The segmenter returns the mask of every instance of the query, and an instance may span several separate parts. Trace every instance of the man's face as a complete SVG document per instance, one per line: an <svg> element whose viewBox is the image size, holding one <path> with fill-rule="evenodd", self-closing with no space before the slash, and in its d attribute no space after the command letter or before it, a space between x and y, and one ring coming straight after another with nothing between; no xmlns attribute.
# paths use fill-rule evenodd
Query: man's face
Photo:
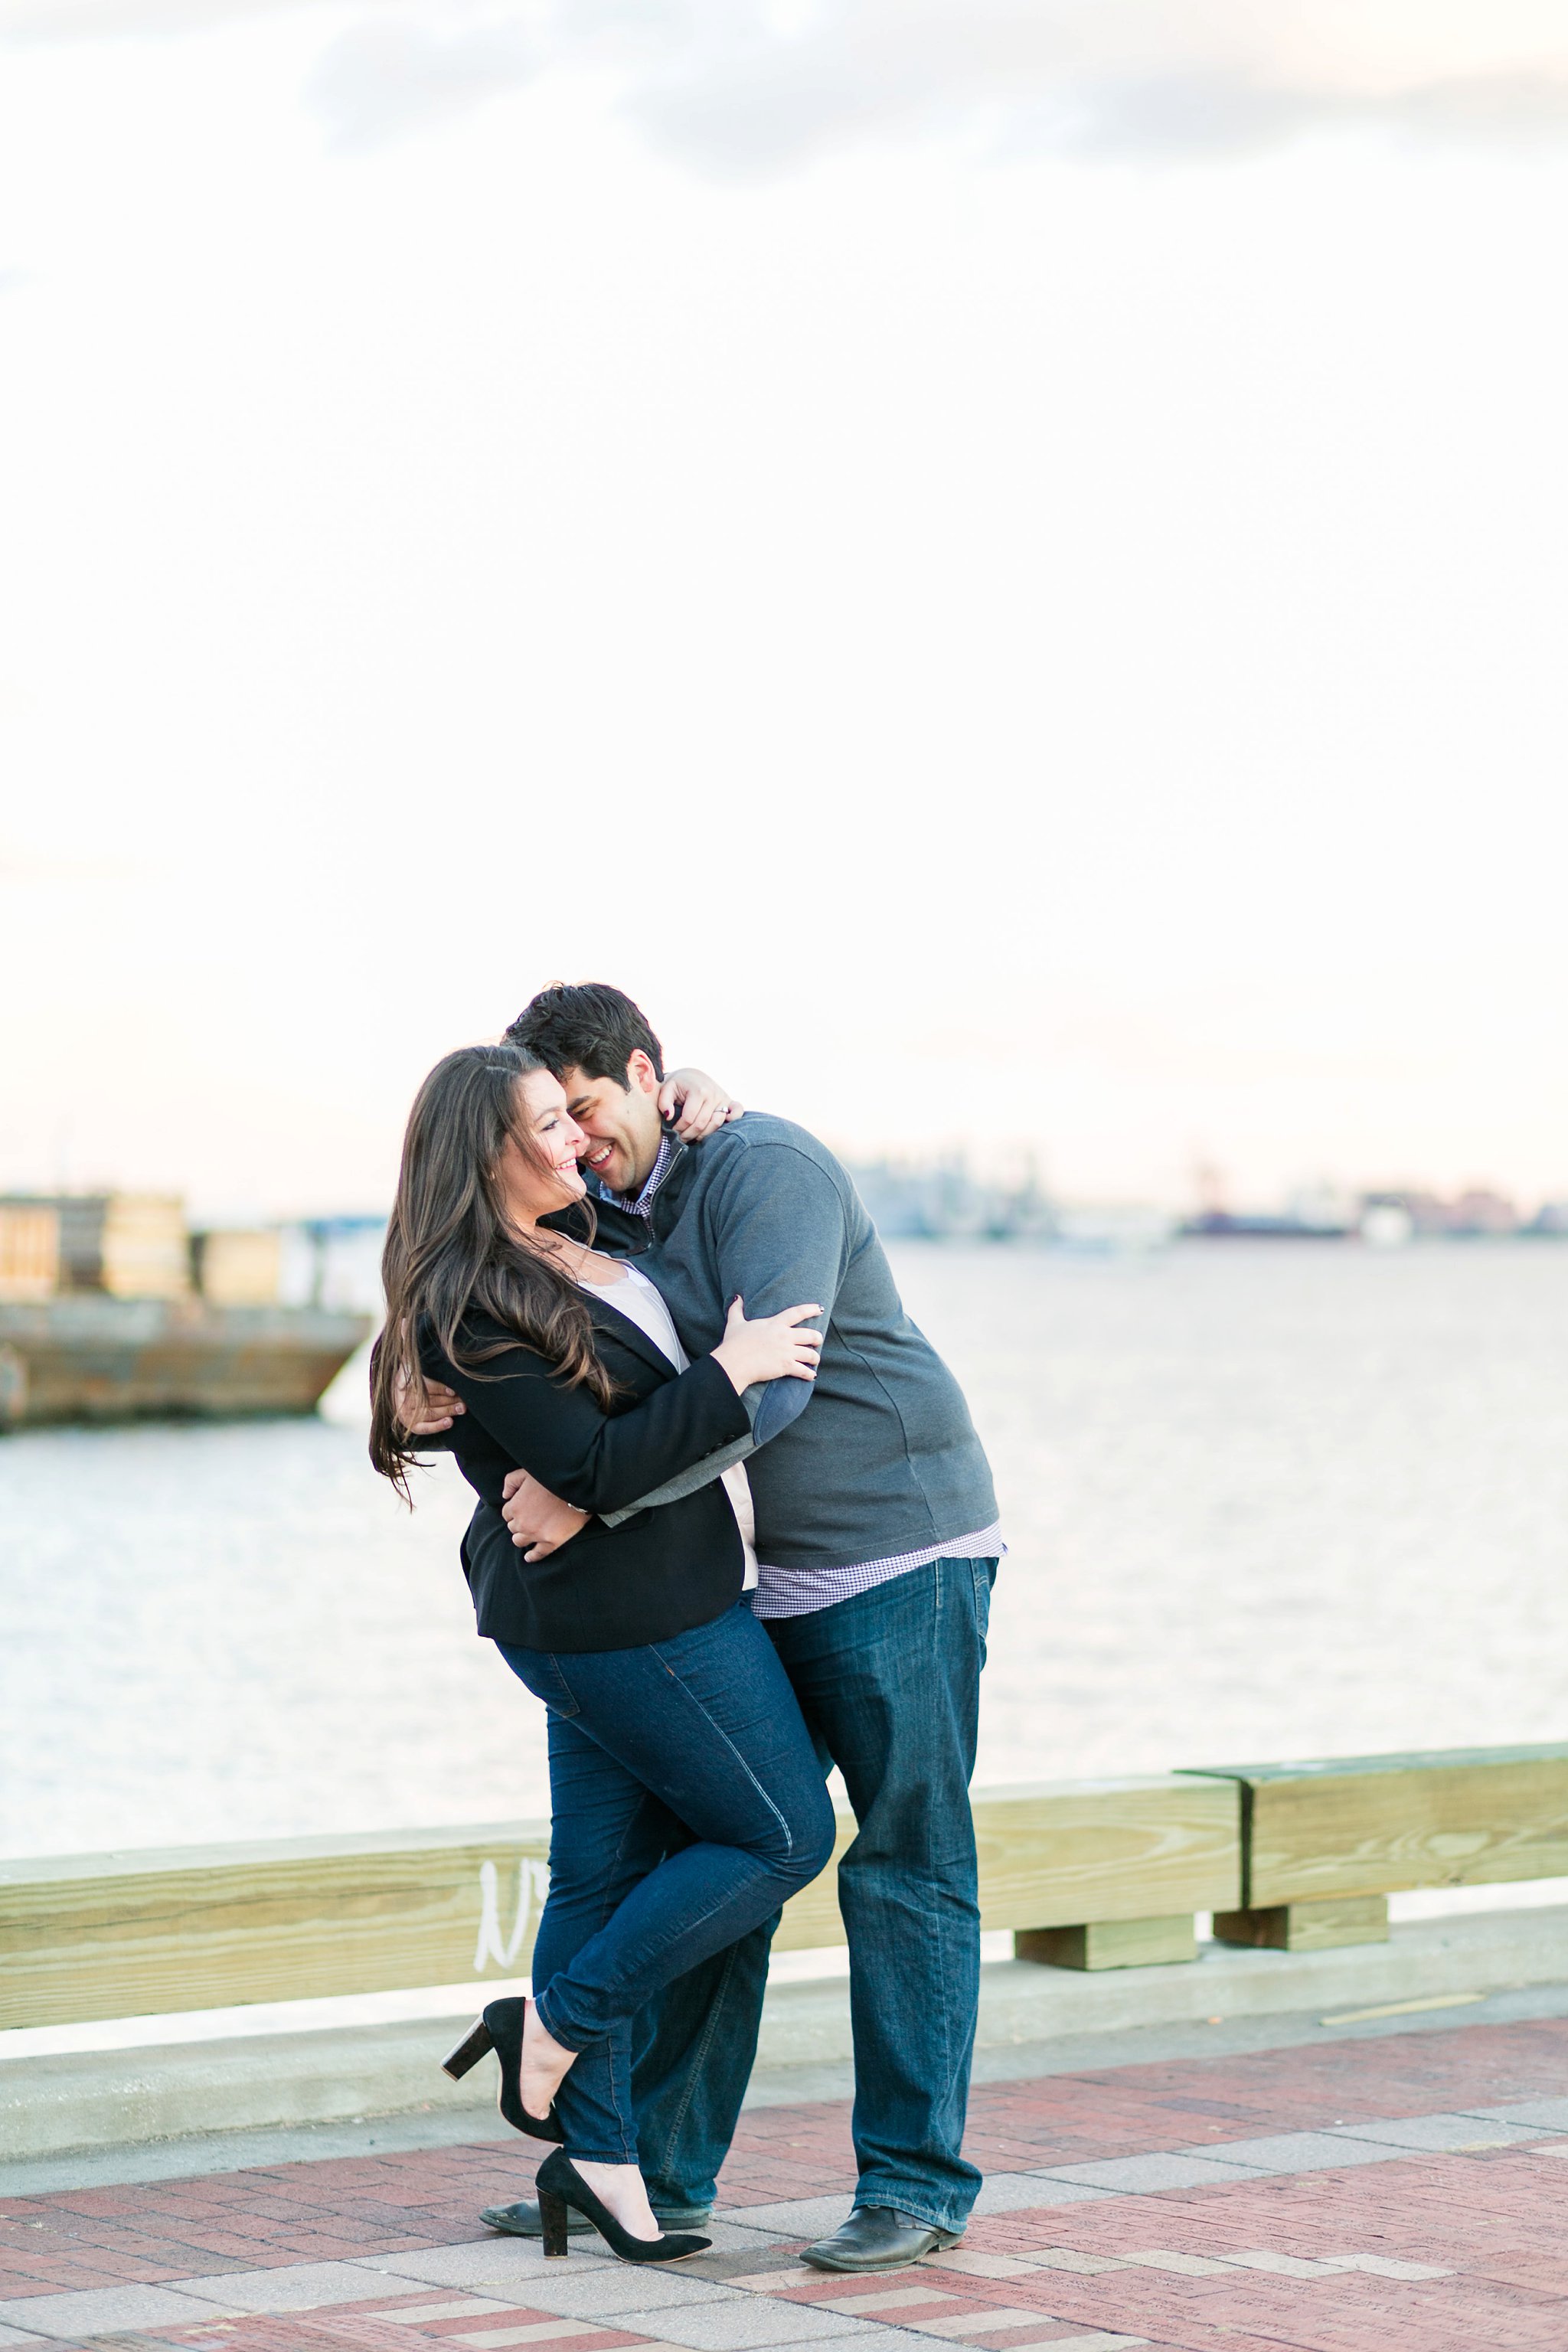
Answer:
<svg viewBox="0 0 1568 2352"><path fill-rule="evenodd" d="M586 1148L580 1150L581 1162L615 1192L635 1196L652 1171L663 1135L657 1099L660 1082L647 1055L638 1050L629 1057L625 1087L614 1078L594 1077L574 1066L562 1073L569 1115L587 1137Z"/></svg>

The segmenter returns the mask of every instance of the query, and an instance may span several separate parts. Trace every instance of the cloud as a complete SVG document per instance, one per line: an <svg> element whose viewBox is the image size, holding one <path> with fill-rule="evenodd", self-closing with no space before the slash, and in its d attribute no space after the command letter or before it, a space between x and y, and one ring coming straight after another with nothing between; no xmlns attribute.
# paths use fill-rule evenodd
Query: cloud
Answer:
<svg viewBox="0 0 1568 2352"><path fill-rule="evenodd" d="M306 89L307 100L326 125L334 145L342 150L380 146L436 120L462 113L534 78L545 60L530 26L517 16L468 25L435 25L401 15L365 22L343 35L324 54Z"/></svg>
<svg viewBox="0 0 1568 2352"><path fill-rule="evenodd" d="M1173 155L1221 152L1273 143L1315 126L1381 125L1428 136L1511 144L1568 136L1568 16L1560 0L539 0L532 7L494 0L0 0L0 32L29 40L191 29L266 11L315 6L335 27L309 93L340 143L363 144L399 135L553 70L604 69L625 110L652 142L703 171L727 177L776 174L867 141L959 134L992 152Z"/></svg>
<svg viewBox="0 0 1568 2352"><path fill-rule="evenodd" d="M653 138L710 169L728 173L775 172L864 139L958 131L1011 151L1188 154L1263 145L1321 124L1373 123L1491 139L1568 132L1568 18L1556 0L1490 0L1486 9L1431 0L838 0L787 30L763 6L689 7L680 34L626 86L626 105Z"/></svg>

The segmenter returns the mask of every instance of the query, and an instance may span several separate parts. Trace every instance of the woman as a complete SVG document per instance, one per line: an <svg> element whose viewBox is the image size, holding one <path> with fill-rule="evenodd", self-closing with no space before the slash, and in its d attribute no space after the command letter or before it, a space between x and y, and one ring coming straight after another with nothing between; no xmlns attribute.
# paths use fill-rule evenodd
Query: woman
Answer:
<svg viewBox="0 0 1568 2352"><path fill-rule="evenodd" d="M596 1516L558 1549L477 1594L479 1627L548 1710L552 1810L551 1889L533 1951L533 1998L494 2002L447 2066L462 2074L493 2046L502 2065L501 2111L518 2129L560 2142L538 2174L546 2253L566 2252L567 2205L585 2215L625 2260L667 2262L706 2248L706 2238L659 2233L638 2168L630 2085L631 2018L662 1987L760 1924L826 1864L835 1830L819 1763L773 1644L742 1600L748 1556L728 1486L715 1479L684 1498L608 1525ZM587 1513L613 1513L749 1433L743 1390L776 1377L814 1378L821 1342L808 1304L752 1322L734 1301L721 1346L689 1368L662 1302L646 1277L597 1251L576 1155L584 1143L555 1077L518 1047L462 1048L429 1074L411 1112L383 1267L388 1315L373 1364L372 1461L406 1496L412 1448L398 1411L407 1385L439 1379L466 1403L452 1439L466 1477L497 1505L507 1473L520 1466Z"/></svg>

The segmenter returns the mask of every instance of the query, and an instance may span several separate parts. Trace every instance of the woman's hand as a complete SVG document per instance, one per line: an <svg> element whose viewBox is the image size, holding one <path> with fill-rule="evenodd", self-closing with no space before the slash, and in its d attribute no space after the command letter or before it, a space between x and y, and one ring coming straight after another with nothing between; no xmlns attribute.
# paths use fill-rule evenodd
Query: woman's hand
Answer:
<svg viewBox="0 0 1568 2352"><path fill-rule="evenodd" d="M430 1436L450 1428L454 1417L466 1412L466 1407L455 1392L440 1382L427 1381L416 1385L405 1370L399 1369L394 1379L394 1409L398 1423L405 1433L416 1436Z"/></svg>
<svg viewBox="0 0 1568 2352"><path fill-rule="evenodd" d="M662 1082L658 1098L661 1118L674 1121L677 1138L689 1144L701 1141L731 1119L742 1116L743 1107L706 1073L695 1068L682 1068L670 1073Z"/></svg>
<svg viewBox="0 0 1568 2352"><path fill-rule="evenodd" d="M822 1313L817 1304L802 1304L770 1317L748 1320L738 1295L730 1306L724 1339L712 1353L739 1393L750 1386L784 1376L814 1381L818 1369L822 1333L804 1327L806 1318Z"/></svg>
<svg viewBox="0 0 1568 2352"><path fill-rule="evenodd" d="M524 1549L524 1562L531 1563L542 1559L572 1539L586 1525L591 1514L574 1508L545 1488L523 1468L509 1471L504 1481L502 1515L517 1548Z"/></svg>

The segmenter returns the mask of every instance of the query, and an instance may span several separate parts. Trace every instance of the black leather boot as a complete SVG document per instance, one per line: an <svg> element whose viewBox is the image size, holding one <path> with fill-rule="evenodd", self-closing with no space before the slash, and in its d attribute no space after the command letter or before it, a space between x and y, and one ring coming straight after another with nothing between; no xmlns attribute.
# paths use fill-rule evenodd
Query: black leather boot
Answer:
<svg viewBox="0 0 1568 2352"><path fill-rule="evenodd" d="M806 2263L827 2272L878 2272L905 2266L959 2243L963 2232L942 2230L890 2207L856 2207L837 2231L805 2249L800 2259Z"/></svg>
<svg viewBox="0 0 1568 2352"><path fill-rule="evenodd" d="M482 2210L479 2218L489 2228L501 2233L533 2239L542 2237L543 2229L537 2200L521 2200L510 2205ZM574 2211L569 2217L567 2227L570 2234L592 2233L593 2224Z"/></svg>

